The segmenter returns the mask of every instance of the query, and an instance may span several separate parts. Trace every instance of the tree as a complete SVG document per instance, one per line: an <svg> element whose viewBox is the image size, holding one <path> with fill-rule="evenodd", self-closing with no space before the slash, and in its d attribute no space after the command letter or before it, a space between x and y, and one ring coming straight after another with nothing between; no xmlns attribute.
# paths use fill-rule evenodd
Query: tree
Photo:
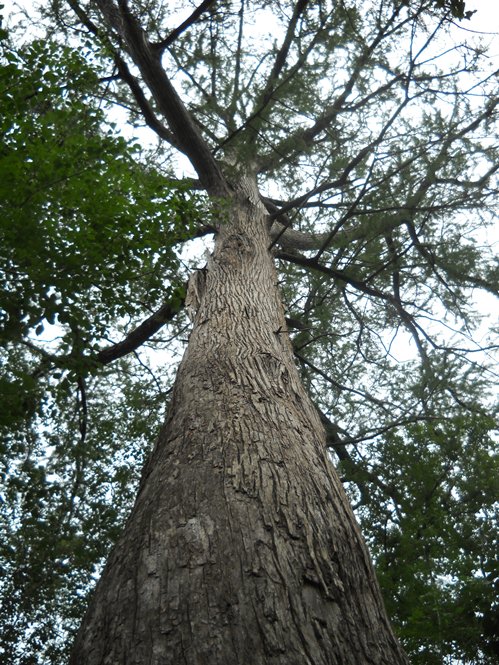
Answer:
<svg viewBox="0 0 499 665"><path fill-rule="evenodd" d="M207 192L211 217L183 228L183 237L215 233L215 245L205 268L192 273L185 300L195 320L168 409L167 421L143 471L136 505L103 573L76 642L72 662L200 662L407 662L389 627L371 565L340 482L325 453L328 443L362 496L369 480L399 509L401 496L356 459L350 446L387 433L376 464L397 447L408 450L410 440L423 441L418 422L437 439L435 423L456 423L462 411L480 414L485 430L492 428L477 392L484 373L478 363L466 364L472 346L470 296L472 288L497 293L497 268L469 227L471 214L485 222L496 192L497 149L484 135L495 123L494 72L482 72L482 49L465 44L453 46L451 62L443 55L438 69L438 34L451 28L451 18L432 2L374 2L361 10L355 3L259 3L203 2L173 30L174 12L146 3L133 5L102 0L89 4L69 2L72 12L56 4L59 23L83 31L101 68L107 97L128 107L135 122L140 117L169 148L188 157L198 176L177 184ZM80 414L85 412L83 378L125 350L133 349L179 310L179 291L173 288L173 298L120 344L105 348L92 341L101 332L64 319L68 304L56 295L57 317L66 330L72 353L40 353L40 344L29 350L42 356L46 372L69 365L79 387ZM420 358L404 378L390 360L390 339L401 327L408 333ZM468 348L422 321L443 318L447 328L461 320ZM253 23L272 20L276 42L254 34ZM287 312L283 311L274 260L278 262ZM295 358L316 405L311 404L296 369ZM177 224L168 234L170 245L182 238ZM189 91L183 102L170 81ZM112 58L114 72L105 71L106 58ZM62 290L50 284L48 298Z"/></svg>
<svg viewBox="0 0 499 665"><path fill-rule="evenodd" d="M165 274L175 274L179 261L164 238L186 237L193 206L187 192L168 186L163 175L137 161L138 150L116 134L105 118L101 102L94 97L99 78L88 56L49 40L36 40L14 48L6 30L1 31L1 48L0 252L0 358L1 430L0 555L1 564L0 658L6 662L63 662L62 615L66 628L81 617L88 587L94 577L96 562L107 553L109 540L115 540L127 510L123 506L132 499L136 469L145 449L142 439L151 422L145 416L139 426L128 414L133 400L150 392L147 373L138 387L122 386L116 376L112 382L112 395L123 394L123 402L112 405L103 388L110 378L95 368L131 348L110 346L94 361L97 343L115 321L138 316L161 296L169 304L145 323L149 330L182 304L183 286L176 281L169 290L164 283ZM115 437L120 426L128 435L128 445L117 466ZM118 360L122 377L129 375L129 364ZM99 438L95 439L93 429L100 419ZM162 399L153 421L164 411Z"/></svg>

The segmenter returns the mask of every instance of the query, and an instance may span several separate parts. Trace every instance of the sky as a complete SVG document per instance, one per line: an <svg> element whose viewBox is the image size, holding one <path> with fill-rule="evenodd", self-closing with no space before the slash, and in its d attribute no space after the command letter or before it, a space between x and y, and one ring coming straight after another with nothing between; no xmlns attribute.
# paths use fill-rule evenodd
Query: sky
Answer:
<svg viewBox="0 0 499 665"><path fill-rule="evenodd" d="M499 33L499 0L466 0L466 8L470 10L477 10L470 21L465 21L461 24L467 26L471 29L481 31L485 33ZM2 11L6 14L10 14L16 6L28 9L39 4L36 0L3 0L1 4L6 8ZM497 53L499 54L499 34L496 34L496 42L498 45Z"/></svg>
<svg viewBox="0 0 499 665"><path fill-rule="evenodd" d="M476 10L476 12L469 21L465 23L471 27L472 29L482 31L486 33L496 33L496 43L499 43L498 39L499 27L499 4L498 0L467 0L466 5L471 10Z"/></svg>

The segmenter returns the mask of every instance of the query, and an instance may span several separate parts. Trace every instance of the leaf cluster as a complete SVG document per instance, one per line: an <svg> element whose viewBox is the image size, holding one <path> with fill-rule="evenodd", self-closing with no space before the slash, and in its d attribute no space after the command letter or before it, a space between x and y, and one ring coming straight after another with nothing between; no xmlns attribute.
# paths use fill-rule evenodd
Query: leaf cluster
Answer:
<svg viewBox="0 0 499 665"><path fill-rule="evenodd" d="M137 145L128 143L113 130L94 94L97 77L88 61L74 50L44 41L36 41L15 52L5 39L2 43L1 85L2 89L2 147L0 156L1 238L0 263L2 283L0 334L3 342L18 340L32 331L41 336L46 325L60 324L64 331L76 331L89 344L96 343L118 317L131 317L164 299L165 280L175 283L179 263L174 248L175 242L190 235L195 222L194 205L185 190L172 188L167 178L144 162Z"/></svg>
<svg viewBox="0 0 499 665"><path fill-rule="evenodd" d="M476 663L494 663L499 651L499 634L497 630L497 551L494 543L497 530L498 457L493 422L489 419L459 415L436 425L429 423L412 424L399 434L391 433L371 446L371 458L384 469L383 481L392 488L391 496L374 483L370 485L365 506L360 510L361 525L370 542L380 582L391 617L414 663L441 663L450 658Z"/></svg>

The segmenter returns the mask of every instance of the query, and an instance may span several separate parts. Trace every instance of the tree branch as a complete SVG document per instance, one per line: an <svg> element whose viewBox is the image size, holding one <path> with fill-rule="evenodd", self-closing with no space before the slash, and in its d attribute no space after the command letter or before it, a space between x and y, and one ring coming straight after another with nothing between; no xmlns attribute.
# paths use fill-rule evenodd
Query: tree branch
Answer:
<svg viewBox="0 0 499 665"><path fill-rule="evenodd" d="M126 62L110 43L106 38L106 45L112 52L115 65L117 69L119 76L129 87L147 125L161 138L167 141L176 148L180 148L173 135L160 121L155 114L144 94L144 93L137 80L132 74ZM87 29L91 33L102 40L104 36L97 26L87 15L76 0L68 0L68 4L75 13L80 21ZM111 76L111 80L115 78Z"/></svg>
<svg viewBox="0 0 499 665"><path fill-rule="evenodd" d="M201 135L192 117L171 83L161 63L161 53L148 41L147 36L137 20L130 12L126 0L119 0L119 7L114 4L113 0L95 0L107 24L116 31L141 73L144 80L152 93L161 112L167 121L179 147L189 158L203 185L210 194L216 196L227 196L231 190L208 146Z"/></svg>
<svg viewBox="0 0 499 665"><path fill-rule="evenodd" d="M348 450L346 442L341 438L338 427L316 406L318 412L322 423L326 432L326 445L333 450L341 461L345 464L346 480L353 482L357 486L361 496L360 502L354 508L368 503L369 492L364 480L366 480L378 487L386 496L390 498L396 503L401 503L400 496L396 489L392 484L388 485L381 480L382 474L377 474L363 466L353 459Z"/></svg>
<svg viewBox="0 0 499 665"><path fill-rule="evenodd" d="M342 109L345 102L351 93L362 72L379 44L387 35L387 29L397 16L396 11L386 25L379 29L371 44L366 47L358 59L348 80L345 84L342 91L310 128L297 130L294 134L287 136L282 143L276 146L275 150L259 158L259 172L264 172L275 167L282 159L284 155L287 160L297 152L295 146L300 146L300 151L311 145L317 136L327 129L327 128ZM396 75L392 81L381 88L390 87L396 82L404 79L404 75Z"/></svg>
<svg viewBox="0 0 499 665"><path fill-rule="evenodd" d="M377 289L368 285L364 282L346 274L344 271L337 270L333 268L322 265L313 258L308 258L296 253L281 252L277 252L276 257L283 260L320 272L352 286L356 289L364 293L389 302L394 305L396 304L392 295Z"/></svg>
<svg viewBox="0 0 499 665"><path fill-rule="evenodd" d="M181 291L177 291L177 297L166 303L133 330L121 341L90 355L81 356L72 352L68 354L59 356L51 354L28 340L23 340L22 344L42 358L41 366L31 375L36 378L49 371L50 366L66 368L75 362L83 360L87 362L106 365L133 352L163 327L167 322L171 321L184 305L186 284Z"/></svg>
<svg viewBox="0 0 499 665"><path fill-rule="evenodd" d="M272 96L273 90L286 62L287 57L294 38L295 31L297 23L301 15L311 0L298 0L294 8L293 13L287 28L283 43L276 55L273 67L268 78L264 89L261 96L261 104L265 107Z"/></svg>
<svg viewBox="0 0 499 665"><path fill-rule="evenodd" d="M161 53L167 48L184 32L195 23L197 19L213 5L215 4L216 0L204 0L191 14L188 18L184 21L163 40L159 42L152 44L152 48L158 52Z"/></svg>
<svg viewBox="0 0 499 665"><path fill-rule="evenodd" d="M98 352L95 358L98 362L105 365L134 351L150 338L178 313L183 306L185 298L183 293L177 300L166 303L159 309L128 334L124 339L117 343Z"/></svg>
<svg viewBox="0 0 499 665"><path fill-rule="evenodd" d="M257 128L252 123L259 118L268 107L271 101L279 90L290 81L306 62L308 55L312 52L319 37L320 31L317 31L311 42L287 73L284 79L271 90L267 92L266 99L257 104L257 108L248 116L244 122L216 147L214 154L229 144L237 136L249 128L257 132ZM259 157L257 170L260 172L260 159ZM276 149L278 148L273 148L272 155ZM284 153L280 157L285 158Z"/></svg>

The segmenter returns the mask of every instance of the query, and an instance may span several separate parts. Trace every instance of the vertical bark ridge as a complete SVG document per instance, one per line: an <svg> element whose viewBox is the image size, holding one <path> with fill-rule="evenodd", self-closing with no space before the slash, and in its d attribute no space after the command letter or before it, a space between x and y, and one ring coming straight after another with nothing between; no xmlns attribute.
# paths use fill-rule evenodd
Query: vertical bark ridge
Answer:
<svg viewBox="0 0 499 665"><path fill-rule="evenodd" d="M221 227L187 350L179 370L168 420L155 447L139 496L124 533L107 564L73 651L72 664L181 665L330 665L395 664L408 663L390 629L366 550L340 483L326 456L322 425L301 384L287 334L273 263L269 252L264 210L242 194L234 205L230 221Z"/></svg>

